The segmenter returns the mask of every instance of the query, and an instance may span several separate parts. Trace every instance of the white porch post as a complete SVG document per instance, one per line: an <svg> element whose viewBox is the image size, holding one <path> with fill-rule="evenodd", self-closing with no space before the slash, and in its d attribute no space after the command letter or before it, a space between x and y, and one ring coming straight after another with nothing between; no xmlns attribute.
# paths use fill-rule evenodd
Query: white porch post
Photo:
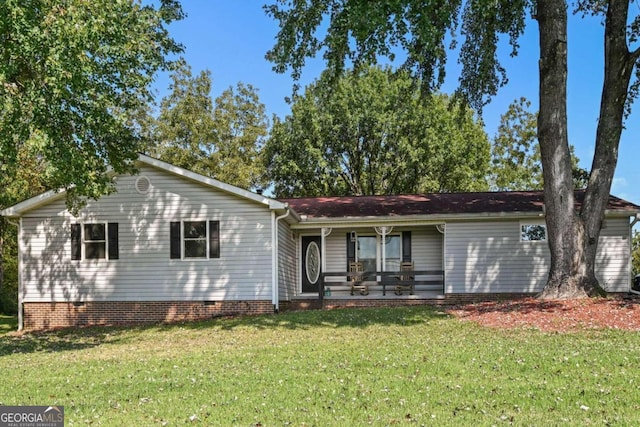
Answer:
<svg viewBox="0 0 640 427"><path fill-rule="evenodd" d="M382 263L381 270L382 272L386 271L386 236L387 234L392 232L393 228L394 227L381 226L383 227L376 227L374 228L377 234L381 236L382 240L381 251L382 249Z"/></svg>
<svg viewBox="0 0 640 427"><path fill-rule="evenodd" d="M386 227L382 227L382 232L381 236L382 240L382 262L381 271L385 272L386 268Z"/></svg>
<svg viewBox="0 0 640 427"><path fill-rule="evenodd" d="M326 249L325 238L331 234L332 230L332 228L324 227L321 230L321 271L323 274L326 270Z"/></svg>

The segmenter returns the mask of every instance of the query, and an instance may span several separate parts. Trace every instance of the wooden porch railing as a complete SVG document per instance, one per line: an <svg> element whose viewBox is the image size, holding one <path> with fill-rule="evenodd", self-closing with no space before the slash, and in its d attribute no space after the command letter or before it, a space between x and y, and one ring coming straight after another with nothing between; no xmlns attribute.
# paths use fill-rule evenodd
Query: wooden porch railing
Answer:
<svg viewBox="0 0 640 427"><path fill-rule="evenodd" d="M415 292L416 286L426 287L431 291L436 291L444 293L444 287L445 283L443 270L412 270L410 271L376 272L325 272L321 274L321 280L318 281L319 285L318 293L320 300L324 300L326 287L346 287L351 289L351 296L356 290L362 295L367 295L370 287L377 286L382 288L382 295L385 296L388 290L392 290L397 295L401 295L407 292L412 296ZM343 280L335 280L327 281L326 278L343 278Z"/></svg>

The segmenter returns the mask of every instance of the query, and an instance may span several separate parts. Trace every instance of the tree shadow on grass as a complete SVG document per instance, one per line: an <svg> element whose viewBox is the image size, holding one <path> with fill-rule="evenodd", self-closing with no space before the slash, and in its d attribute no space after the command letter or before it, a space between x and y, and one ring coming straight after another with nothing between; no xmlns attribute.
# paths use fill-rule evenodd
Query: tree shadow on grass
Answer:
<svg viewBox="0 0 640 427"><path fill-rule="evenodd" d="M7 333L12 332L17 330L17 317L13 316L6 315L0 314L0 336Z"/></svg>
<svg viewBox="0 0 640 427"><path fill-rule="evenodd" d="M544 300L528 297L528 298L508 300L490 301L471 303L455 305L448 307L446 313L455 313L457 317L465 317L473 315L480 315L486 313L501 313L505 314L516 313L524 314L535 313L549 313L561 311L568 311L567 306L559 301L549 300Z"/></svg>
<svg viewBox="0 0 640 427"><path fill-rule="evenodd" d="M442 309L432 306L416 306L412 307L364 308L344 308L328 310L311 310L286 312L275 315L247 316L232 317L212 324L211 321L186 323L181 326L196 329L211 327L213 325L224 330L232 330L238 328L248 327L260 329L281 328L293 330L297 329L306 330L314 327L353 328L362 328L376 325L385 326L409 326L426 323L447 316Z"/></svg>
<svg viewBox="0 0 640 427"><path fill-rule="evenodd" d="M107 327L93 327L91 328L65 329L53 331L26 333L11 333L0 337L0 357L15 354L21 354L41 352L58 352L78 350L95 347L105 343L118 341L117 336L126 329L119 329Z"/></svg>
<svg viewBox="0 0 640 427"><path fill-rule="evenodd" d="M139 333L146 334L169 332L176 329L201 330L211 330L211 334L218 330L228 331L237 329L252 328L261 330L282 328L290 330L306 330L318 327L341 328L363 328L377 325L386 326L413 326L448 317L440 308L426 306L411 307L377 308L350 308L330 310L314 310L290 312L268 315L226 317L200 321L159 324L135 325L102 326L62 329L53 331L29 333L12 333L0 336L0 357L15 354L23 354L41 352L59 352L79 350L105 345L118 344L137 341Z"/></svg>

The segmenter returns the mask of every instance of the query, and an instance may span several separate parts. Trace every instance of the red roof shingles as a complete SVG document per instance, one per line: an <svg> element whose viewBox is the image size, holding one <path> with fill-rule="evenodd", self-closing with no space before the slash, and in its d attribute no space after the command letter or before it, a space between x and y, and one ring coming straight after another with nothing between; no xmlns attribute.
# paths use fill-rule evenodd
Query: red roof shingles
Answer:
<svg viewBox="0 0 640 427"><path fill-rule="evenodd" d="M336 218L423 215L468 214L496 213L533 212L543 212L543 191L528 191L526 192L488 192L466 193L440 193L390 196L351 196L278 199L282 202L287 202L299 215L305 215L309 218ZM607 209L617 211L640 212L640 206L618 198L614 196L610 196ZM576 191L576 200L578 207L584 196L584 191Z"/></svg>

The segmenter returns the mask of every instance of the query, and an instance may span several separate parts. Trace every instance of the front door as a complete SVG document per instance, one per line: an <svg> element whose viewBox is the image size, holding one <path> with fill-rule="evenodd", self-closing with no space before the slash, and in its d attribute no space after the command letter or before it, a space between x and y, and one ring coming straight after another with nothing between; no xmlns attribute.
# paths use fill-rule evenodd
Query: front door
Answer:
<svg viewBox="0 0 640 427"><path fill-rule="evenodd" d="M302 293L318 293L319 291L320 276L321 270L321 236L302 236L302 255L301 259L302 263Z"/></svg>

